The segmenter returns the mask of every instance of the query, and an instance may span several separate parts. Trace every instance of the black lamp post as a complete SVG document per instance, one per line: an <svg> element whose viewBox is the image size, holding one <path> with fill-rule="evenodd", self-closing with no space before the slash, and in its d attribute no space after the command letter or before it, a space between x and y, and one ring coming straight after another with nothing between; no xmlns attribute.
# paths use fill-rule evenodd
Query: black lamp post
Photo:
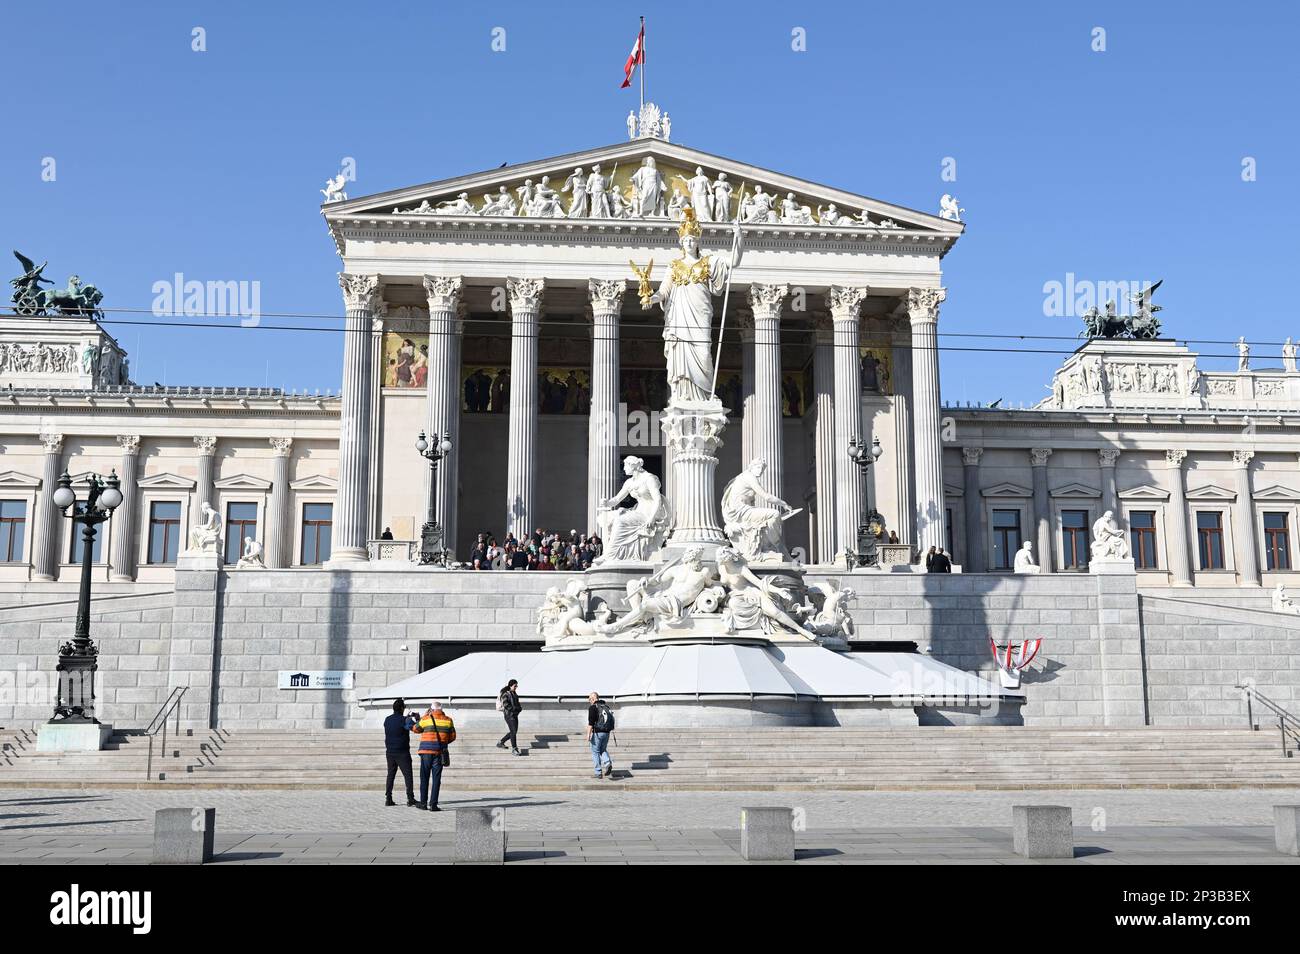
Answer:
<svg viewBox="0 0 1300 954"><path fill-rule="evenodd" d="M115 471L106 479L93 475L88 476L88 493L84 503L77 500L70 475L65 471L58 480L58 486L53 495L53 505L74 523L74 535L78 526L83 527L83 547L78 608L73 639L60 646L58 663L56 667L58 687L52 723L96 723L94 682L98 650L90 637L90 611L93 551L98 526L107 521L123 499Z"/></svg>
<svg viewBox="0 0 1300 954"><path fill-rule="evenodd" d="M440 440L435 433L430 441L422 430L415 445L417 451L430 462L431 469L428 514L421 531L420 560L421 565L441 564L445 560L446 554L443 537L443 530L436 521L437 492L437 470L439 464L451 450L450 434L444 434Z"/></svg>
<svg viewBox="0 0 1300 954"><path fill-rule="evenodd" d="M848 455L859 471L859 501L864 522L857 529L857 552L845 550L849 568L876 565L879 559L878 538L883 531L883 519L870 503L868 476L871 465L880 459L883 453L878 437L868 445L865 439L851 437L847 451Z"/></svg>

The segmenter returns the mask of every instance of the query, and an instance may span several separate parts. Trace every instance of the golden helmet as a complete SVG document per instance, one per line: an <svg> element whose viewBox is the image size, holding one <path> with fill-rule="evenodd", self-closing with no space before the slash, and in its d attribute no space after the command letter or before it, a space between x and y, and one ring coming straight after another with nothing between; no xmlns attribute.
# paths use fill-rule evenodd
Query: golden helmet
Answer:
<svg viewBox="0 0 1300 954"><path fill-rule="evenodd" d="M697 238L701 237L701 228L697 219L694 208L688 205L684 210L683 217L678 230L679 238L691 235Z"/></svg>

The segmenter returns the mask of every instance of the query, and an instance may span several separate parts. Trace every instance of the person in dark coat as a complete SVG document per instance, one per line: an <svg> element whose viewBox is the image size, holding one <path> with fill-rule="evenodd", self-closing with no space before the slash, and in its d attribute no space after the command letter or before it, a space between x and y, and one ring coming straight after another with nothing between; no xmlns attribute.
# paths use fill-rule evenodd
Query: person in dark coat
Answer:
<svg viewBox="0 0 1300 954"><path fill-rule="evenodd" d="M393 713L384 721L385 747L387 766L386 791L385 806L395 806L392 795L396 773L400 768L405 784L408 807L416 805L413 790L413 778L412 761L409 749L410 731L416 721L414 713L404 713L405 704L403 699L399 698L393 702Z"/></svg>
<svg viewBox="0 0 1300 954"><path fill-rule="evenodd" d="M499 694L501 708L508 731L497 743L497 748L504 749L508 740L513 755L518 756L522 754L517 745L518 720L522 705L517 694L518 680L511 679Z"/></svg>

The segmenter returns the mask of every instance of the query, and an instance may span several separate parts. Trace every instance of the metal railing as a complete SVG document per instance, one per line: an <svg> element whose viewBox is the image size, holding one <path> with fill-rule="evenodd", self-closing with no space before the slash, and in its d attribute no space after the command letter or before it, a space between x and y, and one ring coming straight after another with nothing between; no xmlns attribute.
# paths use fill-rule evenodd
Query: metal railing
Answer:
<svg viewBox="0 0 1300 954"><path fill-rule="evenodd" d="M1294 746L1300 751L1300 719L1251 685L1237 685L1236 688L1242 691L1247 705L1248 724L1252 730L1259 730L1260 726L1254 722L1254 707L1256 702L1277 719L1283 755L1288 758L1293 756L1290 746Z"/></svg>
<svg viewBox="0 0 1300 954"><path fill-rule="evenodd" d="M143 732L149 739L149 745L145 779L152 780L152 764L155 738L160 730L162 735L160 750L165 757L167 741L167 726L171 712L176 711L176 735L180 734L180 712L179 705L189 686L179 686L172 689L168 697Z"/></svg>

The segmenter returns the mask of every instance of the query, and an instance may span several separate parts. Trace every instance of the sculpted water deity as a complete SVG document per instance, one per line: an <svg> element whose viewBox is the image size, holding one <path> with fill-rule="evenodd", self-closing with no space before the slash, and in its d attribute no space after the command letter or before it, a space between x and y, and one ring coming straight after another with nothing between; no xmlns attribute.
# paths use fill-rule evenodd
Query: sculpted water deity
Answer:
<svg viewBox="0 0 1300 954"><path fill-rule="evenodd" d="M690 547L680 560L670 564L653 575L629 582L627 600L632 611L613 624L596 623L596 631L602 634L613 634L642 626L655 626L659 621L680 622L689 612L696 601L716 580L713 569L703 562L703 550L698 547Z"/></svg>
<svg viewBox="0 0 1300 954"><path fill-rule="evenodd" d="M727 592L724 620L729 630L733 632L760 627L770 628L774 623L813 641L817 641L817 634L804 627L783 610L778 600L789 602L791 593L781 587L759 577L749 568L743 556L732 548L724 547L717 552L718 580Z"/></svg>
<svg viewBox="0 0 1300 954"><path fill-rule="evenodd" d="M596 565L615 561L644 560L661 545L669 524L668 506L662 495L659 479L644 469L644 462L640 457L630 456L624 460L624 472L628 477L616 495L603 502L597 517L604 548L601 556L595 561ZM621 510L620 505L627 497L635 501L634 507Z"/></svg>

